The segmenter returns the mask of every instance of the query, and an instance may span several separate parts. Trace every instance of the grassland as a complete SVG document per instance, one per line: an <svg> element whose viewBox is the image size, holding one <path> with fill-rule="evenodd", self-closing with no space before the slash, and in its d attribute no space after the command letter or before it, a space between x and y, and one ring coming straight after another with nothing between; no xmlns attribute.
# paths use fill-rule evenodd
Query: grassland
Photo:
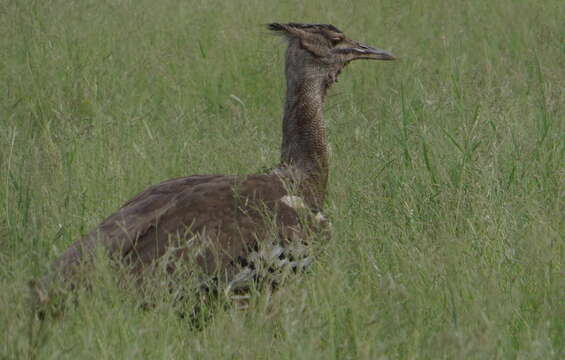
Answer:
<svg viewBox="0 0 565 360"><path fill-rule="evenodd" d="M565 6L560 0L532 1L430 1L266 1L96 0L0 0L0 321L0 359L58 359L254 359L556 359L565 357L565 115ZM327 100L326 117L332 150L330 192L326 207L333 224L333 238L311 272L294 280L273 296L257 293L248 312L220 307L207 326L198 330L178 317L174 305L164 299L151 311L140 311L134 298L103 276L95 292L82 294L77 306L70 307L63 317L31 330L26 281L46 271L53 259L71 243L143 188L168 178L201 173L253 173L277 163L284 84L282 72L283 44L260 25L272 21L330 22L355 38L392 51L402 59L394 63L357 62L349 66Z"/></svg>

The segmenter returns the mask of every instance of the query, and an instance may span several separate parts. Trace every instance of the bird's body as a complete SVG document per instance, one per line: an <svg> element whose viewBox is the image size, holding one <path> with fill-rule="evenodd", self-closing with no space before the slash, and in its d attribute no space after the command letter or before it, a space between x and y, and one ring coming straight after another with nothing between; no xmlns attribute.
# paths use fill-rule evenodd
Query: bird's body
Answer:
<svg viewBox="0 0 565 360"><path fill-rule="evenodd" d="M173 272L178 261L192 261L205 276L219 280L229 290L247 288L250 282L260 278L259 267L272 274L274 267L298 270L311 261L310 242L320 234L326 239L330 225L322 213L328 180L328 157L322 109L327 89L336 81L340 72L350 61L360 58L391 60L393 55L346 38L341 31L331 25L291 24L269 24L269 29L287 37L289 44L286 56L287 94L283 120L283 136L280 165L272 173L246 176L212 175L199 175L169 180L150 187L126 203L98 227L68 248L55 263L54 271L35 287L40 300L48 298L47 293L53 278L61 278L67 282L99 245L113 258L128 265L134 273L143 275L166 254L166 271Z"/></svg>
<svg viewBox="0 0 565 360"><path fill-rule="evenodd" d="M304 261L308 262L309 253L303 253L303 258L297 258L283 250L290 244L297 246L307 246L308 234L314 232L328 234L329 224L321 212L311 210L295 196L288 194L291 183L278 173L244 176L200 175L169 180L150 187L126 203L115 213L106 219L95 229L71 246L56 262L55 267L61 273L75 269L88 253L93 253L96 246L102 246L114 258L123 260L134 273L142 273L169 251L167 271L173 272L178 261L188 260L199 266L202 274L232 288L238 275L252 264L252 270L259 267L248 258L253 252L257 257L268 246L270 250L281 249L272 265L288 265L290 270L300 267ZM258 274L252 274L247 280L256 280ZM238 283L239 288L250 285Z"/></svg>

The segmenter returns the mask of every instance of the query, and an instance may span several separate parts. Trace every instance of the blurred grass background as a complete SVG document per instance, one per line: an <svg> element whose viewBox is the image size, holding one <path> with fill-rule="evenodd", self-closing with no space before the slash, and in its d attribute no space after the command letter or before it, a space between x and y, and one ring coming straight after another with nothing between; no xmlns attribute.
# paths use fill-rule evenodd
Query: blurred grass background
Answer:
<svg viewBox="0 0 565 360"><path fill-rule="evenodd" d="M0 358L82 359L171 358L406 359L556 359L565 357L564 195L565 175L565 5L559 0L536 1L307 1L266 2L262 1L134 0L0 0L0 335ZM142 311L110 282L72 307L61 320L47 322L38 336L30 337L27 281L45 272L57 254L146 186L169 178L202 173L253 173L278 163L283 94L283 41L268 34L263 24L274 21L333 23L350 37L393 52L401 59L393 63L357 62L349 66L328 96L325 114L332 148L330 190L326 211L333 221L334 237L310 274L298 278L271 298L258 293L249 312L221 309L206 328L198 331L177 316L172 305L164 302L153 311Z"/></svg>

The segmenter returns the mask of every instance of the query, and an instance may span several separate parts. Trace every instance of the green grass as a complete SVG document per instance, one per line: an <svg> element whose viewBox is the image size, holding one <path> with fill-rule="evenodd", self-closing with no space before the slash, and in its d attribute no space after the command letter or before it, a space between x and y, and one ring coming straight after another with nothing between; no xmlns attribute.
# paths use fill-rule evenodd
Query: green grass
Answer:
<svg viewBox="0 0 565 360"><path fill-rule="evenodd" d="M560 0L534 1L313 1L234 1L0 0L0 275L0 358L83 359L261 358L314 359L557 359L565 357L565 193L565 7ZM396 53L401 60L394 63L358 62L349 66L327 99L326 115L332 151L329 198L325 208L333 223L334 235L312 272L296 279L271 297L257 293L248 312L219 306L209 324L200 331L178 317L174 304L162 299L152 311L140 311L138 301L102 274L95 292L79 294L78 306L70 306L62 318L44 323L30 335L27 281L45 272L55 257L71 243L148 185L173 177L206 173L253 173L278 161L283 90L283 42L267 33L262 24L272 21L330 22L355 38Z"/></svg>

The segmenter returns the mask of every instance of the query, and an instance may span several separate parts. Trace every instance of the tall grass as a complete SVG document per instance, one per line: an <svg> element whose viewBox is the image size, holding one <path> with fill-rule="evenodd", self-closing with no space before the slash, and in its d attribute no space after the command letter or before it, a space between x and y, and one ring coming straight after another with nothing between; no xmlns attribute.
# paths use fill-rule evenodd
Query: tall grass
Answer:
<svg viewBox="0 0 565 360"><path fill-rule="evenodd" d="M564 256L565 212L565 92L565 6L559 1L390 1L236 1L0 0L0 201L0 358L59 358L193 358L384 359L441 358L559 359L565 356ZM273 295L257 293L248 312L219 305L207 326L200 330L179 318L175 306L164 299L152 311L140 311L136 300L102 273L96 292L79 294L78 306L70 307L62 318L30 329L26 282L46 271L56 255L143 188L168 178L201 173L252 173L277 163L284 84L282 69L284 43L268 34L261 24L272 21L332 22L354 38L390 50L401 58L395 63L358 62L349 66L327 99L326 116L332 149L330 189L326 210L333 222L334 236L310 274L299 277Z"/></svg>

